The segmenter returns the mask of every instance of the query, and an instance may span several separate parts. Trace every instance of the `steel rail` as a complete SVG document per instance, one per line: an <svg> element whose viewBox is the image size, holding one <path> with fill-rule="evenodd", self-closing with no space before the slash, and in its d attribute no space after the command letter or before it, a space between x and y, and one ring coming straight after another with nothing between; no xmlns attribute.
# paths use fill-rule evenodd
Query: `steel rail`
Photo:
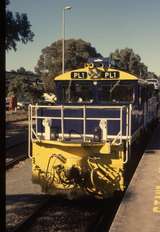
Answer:
<svg viewBox="0 0 160 232"><path fill-rule="evenodd" d="M6 146L6 151L10 150L18 146L26 143L27 141L28 140L24 140L18 143L13 144L9 146Z"/></svg>
<svg viewBox="0 0 160 232"><path fill-rule="evenodd" d="M124 193L122 193L109 200L111 201L107 203L108 204L104 203L104 207L100 210L97 216L92 222L87 229L88 232L100 232L109 231L109 229L116 213L124 195Z"/></svg>
<svg viewBox="0 0 160 232"><path fill-rule="evenodd" d="M16 224L15 228L12 229L12 232L20 232L29 231L29 227L31 227L36 219L36 217L37 219L42 212L44 212L41 210L48 206L51 199L50 195L49 197L48 195L45 200L40 204L38 204L38 205L30 215L17 225Z"/></svg>
<svg viewBox="0 0 160 232"><path fill-rule="evenodd" d="M21 161L27 159L28 155L27 157L27 153L26 155L21 155L15 158L14 159L7 162L6 163L6 168L7 170L13 167L13 166L17 164Z"/></svg>
<svg viewBox="0 0 160 232"><path fill-rule="evenodd" d="M15 165L21 161L26 159L28 157L26 153L25 155L18 155L17 157L13 157L12 160L8 161L6 161L6 168L7 170L11 168ZM11 157L8 157L7 152L10 153L11 153L11 150L17 147L26 143L28 141L26 140L20 142L19 143L13 144L8 147L6 147L6 159L9 158Z"/></svg>

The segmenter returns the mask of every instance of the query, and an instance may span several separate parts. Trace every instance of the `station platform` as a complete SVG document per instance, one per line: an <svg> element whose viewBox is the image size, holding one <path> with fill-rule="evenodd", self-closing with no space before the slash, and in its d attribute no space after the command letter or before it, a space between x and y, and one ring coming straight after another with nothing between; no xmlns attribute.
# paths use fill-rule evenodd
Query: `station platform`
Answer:
<svg viewBox="0 0 160 232"><path fill-rule="evenodd" d="M138 232L136 231L145 232L155 232L160 231L160 122L156 128L154 132L150 142L147 147L141 159L133 177L126 192L117 212L110 228L108 232Z"/></svg>

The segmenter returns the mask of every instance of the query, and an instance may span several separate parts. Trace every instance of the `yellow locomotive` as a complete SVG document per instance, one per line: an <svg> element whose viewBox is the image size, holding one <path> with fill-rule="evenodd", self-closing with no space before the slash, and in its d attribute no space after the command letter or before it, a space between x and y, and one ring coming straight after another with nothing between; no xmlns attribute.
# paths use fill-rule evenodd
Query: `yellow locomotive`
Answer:
<svg viewBox="0 0 160 232"><path fill-rule="evenodd" d="M119 69L110 67L100 60L95 60L91 63L86 64L84 68L70 71L60 75L55 78L56 102L52 105L29 105L29 156L32 157L32 178L33 182L41 185L44 192L51 194L61 193L84 194L90 194L100 198L105 198L111 195L116 191L124 191L125 187L125 168L127 163L131 158L131 145L138 137L141 131L148 128L149 124L155 120L157 116L157 99L151 86L146 82L133 75Z"/></svg>

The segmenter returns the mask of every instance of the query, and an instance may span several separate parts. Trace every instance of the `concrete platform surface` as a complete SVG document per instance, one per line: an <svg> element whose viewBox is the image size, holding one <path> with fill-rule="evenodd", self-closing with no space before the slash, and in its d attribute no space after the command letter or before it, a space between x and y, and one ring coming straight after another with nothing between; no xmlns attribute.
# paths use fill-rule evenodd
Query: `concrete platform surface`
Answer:
<svg viewBox="0 0 160 232"><path fill-rule="evenodd" d="M31 177L32 172L31 171L31 161L32 160L28 159L26 160L21 162L6 172L6 232L10 232L14 231L15 226L19 224L21 222L33 212L35 207L39 204L45 199L45 195L41 193L41 189L39 185L36 185L32 184Z"/></svg>
<svg viewBox="0 0 160 232"><path fill-rule="evenodd" d="M31 158L30 160L29 158L24 161L22 161L20 162L11 169L7 171L6 176L6 193L7 197L9 195L31 194L39 194L41 193L41 189L39 185L34 184L33 185L31 180L32 176L32 169Z"/></svg>
<svg viewBox="0 0 160 232"><path fill-rule="evenodd" d="M160 124L158 124L156 128L149 144L138 166L129 186L122 201L120 206L117 212L114 220L110 228L109 232L138 232L136 231L145 232L156 232L160 231Z"/></svg>

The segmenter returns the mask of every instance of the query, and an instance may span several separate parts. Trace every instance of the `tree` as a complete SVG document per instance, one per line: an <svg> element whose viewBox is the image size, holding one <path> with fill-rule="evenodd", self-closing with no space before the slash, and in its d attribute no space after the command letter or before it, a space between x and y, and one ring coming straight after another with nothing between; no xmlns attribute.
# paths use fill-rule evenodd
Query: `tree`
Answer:
<svg viewBox="0 0 160 232"><path fill-rule="evenodd" d="M22 67L22 70L21 68L17 70L17 72L12 73L8 73L7 76L8 78L5 80L7 81L6 86L6 92L7 96L12 96L10 95L16 96L18 101L27 101L33 103L37 102L41 100L42 100L43 90L44 89L38 86L37 87L36 81L33 81L33 77L34 76L26 74L30 71L26 71L25 73L18 72L18 70L23 71L24 71ZM34 78L35 80L35 77Z"/></svg>
<svg viewBox="0 0 160 232"><path fill-rule="evenodd" d="M157 77L156 74L152 72L148 72L147 78L150 79L156 79L154 78L158 79L158 75Z"/></svg>
<svg viewBox="0 0 160 232"><path fill-rule="evenodd" d="M24 67L19 67L21 68L17 69L17 73L20 74L26 74L26 71Z"/></svg>
<svg viewBox="0 0 160 232"><path fill-rule="evenodd" d="M21 41L21 42L25 44L29 42L29 41L33 41L34 34L31 30L31 25L29 21L28 20L27 14L23 13L21 14L17 12L16 11L15 17L12 12L8 10L6 10L6 42L5 47L6 45L6 50L14 49L16 52L17 46L17 42ZM6 6L10 3L9 0L6 0Z"/></svg>
<svg viewBox="0 0 160 232"><path fill-rule="evenodd" d="M134 53L133 49L129 48L124 48L126 49L120 49L122 50L117 49L113 52L110 55L111 59L119 60L119 62L120 68L130 72L131 73L135 74L135 75L139 76L144 79L147 77L148 69L146 65L143 65L145 64L141 62L141 57L137 54Z"/></svg>
<svg viewBox="0 0 160 232"><path fill-rule="evenodd" d="M25 83L24 83L22 78L19 78L19 76L16 76L15 78L10 81L8 88L8 94L9 96L12 95L16 96L18 100L22 100L21 99L24 94L26 88Z"/></svg>
<svg viewBox="0 0 160 232"><path fill-rule="evenodd" d="M61 73L62 67L62 41L58 40L42 50L42 54L41 54L36 67L35 66L35 71L43 77L45 88L47 92L51 92L54 90L53 83L53 78L59 74ZM89 57L102 57L101 54L97 53L96 48L92 47L90 43L85 41L81 39L68 39L70 40L65 40L65 71L67 71L82 67L83 67L84 63L86 63Z"/></svg>

